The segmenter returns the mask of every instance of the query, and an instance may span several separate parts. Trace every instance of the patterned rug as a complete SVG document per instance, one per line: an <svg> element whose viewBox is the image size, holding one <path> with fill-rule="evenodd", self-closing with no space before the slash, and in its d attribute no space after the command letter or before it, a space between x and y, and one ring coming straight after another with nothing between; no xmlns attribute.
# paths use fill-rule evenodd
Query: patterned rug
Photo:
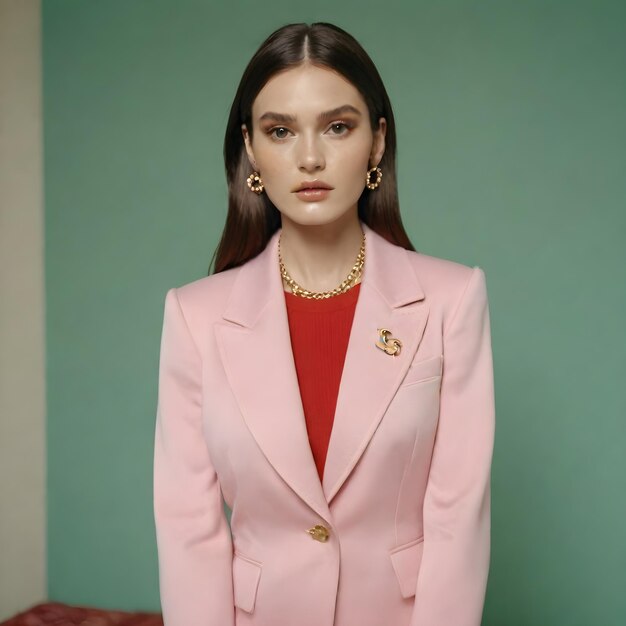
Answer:
<svg viewBox="0 0 626 626"><path fill-rule="evenodd" d="M163 626L162 614L156 613L124 612L120 611L104 610L88 607L72 606L62 603L48 602L39 604L1 623L0 626Z"/></svg>

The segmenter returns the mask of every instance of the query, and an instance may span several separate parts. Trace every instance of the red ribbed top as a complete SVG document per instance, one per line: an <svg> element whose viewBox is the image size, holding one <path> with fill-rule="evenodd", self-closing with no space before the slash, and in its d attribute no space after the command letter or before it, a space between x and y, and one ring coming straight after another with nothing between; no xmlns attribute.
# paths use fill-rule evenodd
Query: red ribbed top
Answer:
<svg viewBox="0 0 626 626"><path fill-rule="evenodd" d="M287 309L292 348L310 445L321 482L335 412L339 387L355 309L361 282L344 293L324 300L307 299L285 291Z"/></svg>

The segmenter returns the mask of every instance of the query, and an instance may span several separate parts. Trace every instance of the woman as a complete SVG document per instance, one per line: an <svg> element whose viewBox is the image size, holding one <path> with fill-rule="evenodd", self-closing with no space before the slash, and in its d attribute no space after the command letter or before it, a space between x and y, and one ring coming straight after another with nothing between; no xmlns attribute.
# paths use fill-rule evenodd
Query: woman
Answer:
<svg viewBox="0 0 626 626"><path fill-rule="evenodd" d="M162 336L154 468L154 508L157 532L162 606L166 626L478 626L481 620L490 556L490 475L495 419L489 316L484 271L414 251L402 226L398 205L395 171L395 129L391 106L376 68L358 43L343 30L326 23L288 25L274 32L261 46L245 70L230 113L224 149L229 189L229 210L212 275L167 292ZM222 503L233 511L229 526Z"/></svg>

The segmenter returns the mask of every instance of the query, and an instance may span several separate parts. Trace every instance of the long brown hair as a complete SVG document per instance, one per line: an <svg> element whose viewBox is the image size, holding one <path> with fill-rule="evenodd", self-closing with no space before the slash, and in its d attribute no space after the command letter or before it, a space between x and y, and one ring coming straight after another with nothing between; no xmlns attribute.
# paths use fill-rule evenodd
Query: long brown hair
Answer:
<svg viewBox="0 0 626 626"><path fill-rule="evenodd" d="M330 23L319 22L309 25L305 23L289 24L277 29L263 42L246 67L232 103L224 140L224 156L228 188L228 211L222 237L213 257L216 273L241 265L261 252L281 224L280 213L265 193L258 195L248 188L246 180L251 171L240 126L245 123L252 138L252 105L257 95L269 79L278 72L301 65L306 58L314 65L334 70L351 82L364 98L368 108L371 128L376 131L380 117L384 117L387 123L384 154L379 165L384 177L380 187L373 192L365 188L358 201L358 217L387 240L408 250L414 250L402 224L399 208L396 171L396 138L394 117L391 104L381 78L373 62L358 42L347 32Z"/></svg>

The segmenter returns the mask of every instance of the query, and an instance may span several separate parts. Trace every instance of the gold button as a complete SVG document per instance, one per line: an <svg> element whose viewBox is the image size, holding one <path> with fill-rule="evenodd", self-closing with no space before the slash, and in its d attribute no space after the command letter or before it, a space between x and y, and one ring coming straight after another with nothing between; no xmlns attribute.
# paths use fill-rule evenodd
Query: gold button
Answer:
<svg viewBox="0 0 626 626"><path fill-rule="evenodd" d="M321 542L326 542L329 537L329 532L327 528L322 525L317 524L312 528L306 531L312 536L313 540L314 539Z"/></svg>

